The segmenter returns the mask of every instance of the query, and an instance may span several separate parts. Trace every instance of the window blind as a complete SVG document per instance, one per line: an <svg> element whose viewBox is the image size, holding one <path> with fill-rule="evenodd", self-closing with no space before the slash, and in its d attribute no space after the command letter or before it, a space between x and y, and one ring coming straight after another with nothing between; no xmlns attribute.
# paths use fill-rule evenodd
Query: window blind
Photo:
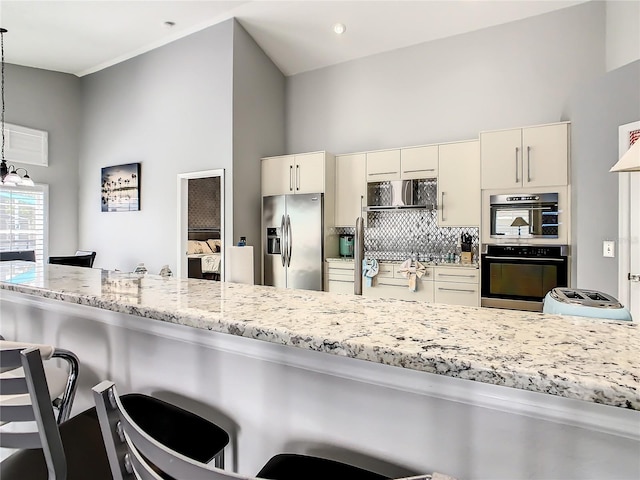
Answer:
<svg viewBox="0 0 640 480"><path fill-rule="evenodd" d="M46 186L38 185L33 187L17 186L4 186L0 187L0 250L5 251L35 250L36 262L44 264L45 248L47 242L46 233L47 190Z"/></svg>

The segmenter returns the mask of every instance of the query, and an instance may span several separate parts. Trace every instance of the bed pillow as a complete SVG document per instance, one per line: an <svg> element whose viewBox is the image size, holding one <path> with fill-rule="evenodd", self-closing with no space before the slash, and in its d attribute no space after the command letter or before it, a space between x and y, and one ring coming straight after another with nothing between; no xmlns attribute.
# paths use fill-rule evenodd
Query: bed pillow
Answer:
<svg viewBox="0 0 640 480"><path fill-rule="evenodd" d="M196 254L213 253L207 242L203 241L192 240L188 240L188 254Z"/></svg>
<svg viewBox="0 0 640 480"><path fill-rule="evenodd" d="M208 239L206 243L207 243L210 248L213 252L220 252L221 250L221 240L219 239Z"/></svg>

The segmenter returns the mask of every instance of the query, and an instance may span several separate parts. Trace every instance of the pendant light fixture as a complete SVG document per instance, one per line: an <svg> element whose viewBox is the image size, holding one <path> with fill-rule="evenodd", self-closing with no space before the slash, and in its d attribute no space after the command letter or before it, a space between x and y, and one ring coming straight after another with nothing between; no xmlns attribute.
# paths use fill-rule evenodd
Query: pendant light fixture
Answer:
<svg viewBox="0 0 640 480"><path fill-rule="evenodd" d="M1 139L0 162L0 180L3 185L10 185L33 186L34 182L29 176L27 170L23 168L17 168L12 165L8 167L5 156L5 72L4 49L4 35L7 31L7 29L0 27L0 53L1 57L0 62L0 91L1 103L0 126ZM18 170L24 170L25 174L21 177L18 173Z"/></svg>

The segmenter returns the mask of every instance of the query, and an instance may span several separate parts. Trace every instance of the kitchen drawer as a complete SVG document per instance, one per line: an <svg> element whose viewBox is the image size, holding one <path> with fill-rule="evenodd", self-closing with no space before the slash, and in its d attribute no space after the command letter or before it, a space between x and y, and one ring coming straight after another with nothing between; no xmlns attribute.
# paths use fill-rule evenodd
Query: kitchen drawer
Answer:
<svg viewBox="0 0 640 480"><path fill-rule="evenodd" d="M354 294L354 284L353 277L351 277L351 281L341 280L336 280L330 277L327 283L327 291L333 293Z"/></svg>
<svg viewBox="0 0 640 480"><path fill-rule="evenodd" d="M447 304L469 306L480 306L479 291L479 285L461 282L439 282L435 282L435 302Z"/></svg>
<svg viewBox="0 0 640 480"><path fill-rule="evenodd" d="M409 300L418 301L433 302L434 298L433 281L426 281L418 280L416 292L409 291L407 279L383 278L379 279L375 278L372 286L368 287L365 282L363 289L363 296L373 298Z"/></svg>
<svg viewBox="0 0 640 480"><path fill-rule="evenodd" d="M353 283L354 279L354 262L327 262L327 266L326 273L328 280L349 281Z"/></svg>
<svg viewBox="0 0 640 480"><path fill-rule="evenodd" d="M394 278L395 272L395 265L391 263L385 263L379 262L378 267L379 265L379 268L378 273L376 277L379 278Z"/></svg>
<svg viewBox="0 0 640 480"><path fill-rule="evenodd" d="M329 273L334 272L342 273L346 271L350 271L353 272L354 268L354 261L343 261L331 262L327 262L327 270Z"/></svg>
<svg viewBox="0 0 640 480"><path fill-rule="evenodd" d="M477 284L479 283L479 269L460 267L435 267L435 280L437 281Z"/></svg>
<svg viewBox="0 0 640 480"><path fill-rule="evenodd" d="M406 279L405 273L401 271L402 269L401 264L395 264L394 267L394 278L402 279ZM426 267L426 268L425 272L421 279L433 279L433 267Z"/></svg>
<svg viewBox="0 0 640 480"><path fill-rule="evenodd" d="M330 269L327 276L328 280L347 281L354 282L354 274L353 270L349 271L350 270L343 270L333 271Z"/></svg>

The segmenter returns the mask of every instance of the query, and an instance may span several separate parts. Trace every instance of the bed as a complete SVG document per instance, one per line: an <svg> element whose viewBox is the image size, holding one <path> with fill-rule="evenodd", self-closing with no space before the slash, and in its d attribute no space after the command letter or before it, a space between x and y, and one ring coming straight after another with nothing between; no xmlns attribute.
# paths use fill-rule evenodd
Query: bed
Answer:
<svg viewBox="0 0 640 480"><path fill-rule="evenodd" d="M196 228L188 230L188 244L187 248L188 268L188 278L194 278L220 280L221 252L222 247L219 228Z"/></svg>

